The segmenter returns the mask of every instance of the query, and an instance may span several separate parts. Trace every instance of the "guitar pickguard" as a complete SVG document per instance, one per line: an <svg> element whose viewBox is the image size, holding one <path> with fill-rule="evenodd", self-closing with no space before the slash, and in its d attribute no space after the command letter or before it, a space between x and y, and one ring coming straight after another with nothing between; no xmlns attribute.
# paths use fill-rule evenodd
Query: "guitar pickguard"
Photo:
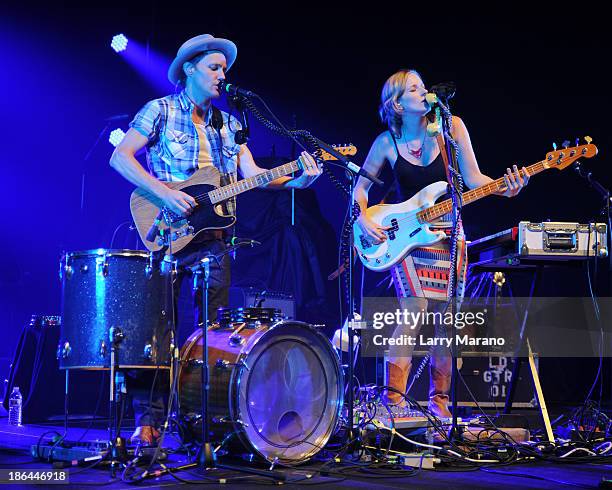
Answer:
<svg viewBox="0 0 612 490"><path fill-rule="evenodd" d="M235 222L235 217L231 215L226 216L216 211L216 207L205 201L206 195L216 187L206 184L198 184L185 187L181 190L193 197L198 201L198 205L191 214L186 217L187 223L194 228L194 235L204 230L219 229L224 229L232 226Z"/></svg>

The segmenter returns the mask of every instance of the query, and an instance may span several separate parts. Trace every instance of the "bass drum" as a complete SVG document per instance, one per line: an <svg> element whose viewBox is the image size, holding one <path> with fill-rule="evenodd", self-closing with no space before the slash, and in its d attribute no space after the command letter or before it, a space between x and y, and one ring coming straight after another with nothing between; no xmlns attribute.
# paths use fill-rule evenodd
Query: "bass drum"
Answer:
<svg viewBox="0 0 612 490"><path fill-rule="evenodd" d="M298 464L314 456L328 441L336 427L343 401L343 378L337 354L328 339L307 323L287 321L246 329L244 323L237 324L232 328L208 328L208 349L210 372L209 404L212 438L221 442L228 433L236 432L245 447L271 462L276 461L286 465ZM181 350L181 369L179 375L180 414L188 421L195 437L201 437L200 413L201 409L201 364L202 344L201 331L197 330L188 340Z"/></svg>

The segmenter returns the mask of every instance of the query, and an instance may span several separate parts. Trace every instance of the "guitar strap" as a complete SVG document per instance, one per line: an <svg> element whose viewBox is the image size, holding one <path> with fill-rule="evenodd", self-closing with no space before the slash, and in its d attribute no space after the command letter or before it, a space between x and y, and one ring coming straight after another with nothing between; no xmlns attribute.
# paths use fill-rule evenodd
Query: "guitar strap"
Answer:
<svg viewBox="0 0 612 490"><path fill-rule="evenodd" d="M450 186L451 182L451 177L449 169L449 163L443 136L440 132L436 137L437 143L441 153L445 166L445 170L447 181ZM452 132L451 135L452 137Z"/></svg>

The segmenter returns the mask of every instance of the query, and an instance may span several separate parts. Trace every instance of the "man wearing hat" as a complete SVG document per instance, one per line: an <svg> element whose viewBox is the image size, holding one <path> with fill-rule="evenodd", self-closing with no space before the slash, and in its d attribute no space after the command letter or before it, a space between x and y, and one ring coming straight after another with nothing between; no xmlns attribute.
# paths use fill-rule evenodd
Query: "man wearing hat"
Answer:
<svg viewBox="0 0 612 490"><path fill-rule="evenodd" d="M265 171L258 167L246 145L236 144L235 133L241 128L237 120L212 105L213 100L221 96L219 83L236 60L237 48L232 41L205 34L190 39L181 46L168 71L168 78L177 88L177 93L148 102L135 116L127 133L112 155L110 165L134 185L145 189L157 197L172 211L179 214L189 214L196 203L193 197L179 190L170 189L163 182L187 180L197 169L213 164L220 172L222 185L236 181L238 169L245 179ZM134 404L138 427L133 438L148 443L154 442L157 432L155 428L163 415L163 398L156 395L150 407L148 393L139 393L134 391ZM227 305L230 281L229 260L226 254L220 264L211 263L209 283L209 318L214 318L217 307ZM206 235L197 243L192 243L178 254L179 265L187 265L210 253L217 254L226 248L221 229L199 234ZM269 183L267 188L307 188L321 175L321 169L310 154L303 152L299 158L303 172L294 178L281 177ZM136 160L135 155L141 148L145 149L150 173ZM235 212L235 200L229 200L224 205L227 212Z"/></svg>

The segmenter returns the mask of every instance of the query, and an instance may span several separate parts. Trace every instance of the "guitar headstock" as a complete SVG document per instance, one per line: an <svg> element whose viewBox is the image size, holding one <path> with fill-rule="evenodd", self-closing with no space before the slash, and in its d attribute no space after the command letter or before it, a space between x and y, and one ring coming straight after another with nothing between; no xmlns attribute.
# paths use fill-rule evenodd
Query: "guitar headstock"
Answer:
<svg viewBox="0 0 612 490"><path fill-rule="evenodd" d="M348 145L333 145L331 148L339 153L344 156L352 156L357 153L357 149L354 145L350 144ZM337 158L330 153L321 148L318 158L325 161L336 160Z"/></svg>
<svg viewBox="0 0 612 490"><path fill-rule="evenodd" d="M590 158L598 154L598 148L593 144L591 144L592 139L588 135L585 139L587 144L570 147L568 146L560 150L556 150L556 144L554 146L555 150L546 154L545 165L548 168L555 168L562 170L581 158Z"/></svg>

